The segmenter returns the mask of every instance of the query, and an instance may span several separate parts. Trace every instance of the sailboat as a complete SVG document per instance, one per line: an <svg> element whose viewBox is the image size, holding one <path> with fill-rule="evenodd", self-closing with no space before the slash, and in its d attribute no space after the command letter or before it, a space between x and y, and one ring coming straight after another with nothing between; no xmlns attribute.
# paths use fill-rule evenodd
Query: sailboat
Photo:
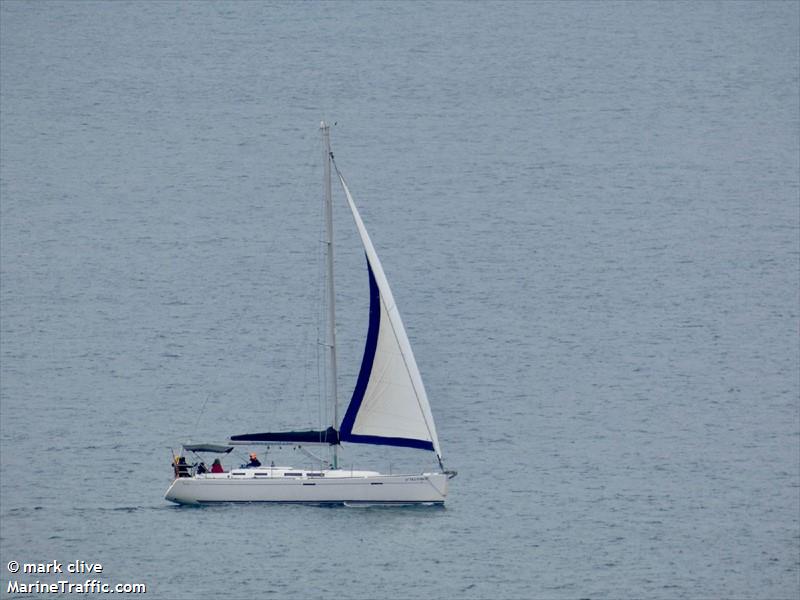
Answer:
<svg viewBox="0 0 800 600"><path fill-rule="evenodd" d="M323 140L326 236L326 254L327 360L332 382L333 423L325 429L310 431L269 432L233 435L226 444L183 444L184 451L196 453L230 453L236 446L277 445L286 444L298 447L321 445L331 448L332 459L323 469L309 469L268 465L234 468L227 472L202 472L182 460L175 468L175 477L164 498L179 504L200 504L224 502L269 502L360 505L385 504L410 504L443 505L448 494L448 480L457 473L445 469L440 445L427 394L402 321L380 261L345 180L335 163L330 147L330 127L323 121L320 126ZM360 370L347 408L339 424L336 376L337 366L333 247L332 192L331 177L335 169L365 252L369 282L369 323ZM440 470L419 473L397 474L339 468L339 449L342 443L365 444L412 448L434 453Z"/></svg>

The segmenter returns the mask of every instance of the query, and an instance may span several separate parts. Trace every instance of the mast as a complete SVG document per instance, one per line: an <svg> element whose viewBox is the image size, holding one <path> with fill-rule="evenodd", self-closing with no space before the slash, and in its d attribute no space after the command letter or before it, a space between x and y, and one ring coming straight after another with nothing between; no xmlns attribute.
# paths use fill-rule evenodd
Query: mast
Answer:
<svg viewBox="0 0 800 600"><path fill-rule="evenodd" d="M328 312L328 332L329 370L331 379L330 390L333 407L333 429L338 427L337 361L336 354L335 305L334 271L333 262L333 228L332 205L331 172L330 127L323 120L320 125L323 140L324 160L325 219L326 223L326 263L327 293L326 301ZM333 469L338 468L338 444L332 445L333 453Z"/></svg>

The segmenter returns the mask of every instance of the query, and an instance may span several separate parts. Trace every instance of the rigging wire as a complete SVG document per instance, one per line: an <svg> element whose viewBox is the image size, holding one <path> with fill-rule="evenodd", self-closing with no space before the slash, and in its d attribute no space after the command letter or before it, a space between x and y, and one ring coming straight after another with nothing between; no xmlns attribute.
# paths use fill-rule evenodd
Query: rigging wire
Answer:
<svg viewBox="0 0 800 600"><path fill-rule="evenodd" d="M327 290L327 283L325 275L325 219L324 215L325 209L324 196L318 207L317 280L317 289L316 293L317 303L316 323L317 329L317 340L316 349L318 393L318 421L320 425L327 422L326 400L327 396L327 368L322 364L326 357L325 353L320 351L327 341L322 339L322 332L326 331L327 319L324 303Z"/></svg>
<svg viewBox="0 0 800 600"><path fill-rule="evenodd" d="M311 285L307 289L308 294L303 294L303 299L308 298L311 306L301 312L308 316L314 315L303 327L302 351L303 355L303 382L301 392L301 398L306 408L306 413L312 420L315 412L313 406L314 394L309 392L309 380L314 378L312 372L312 361L317 362L317 381L319 381L319 350L316 343L312 344L310 339L313 334L313 327L317 328L316 337L319 338L319 314L314 310L319 308L319 292L321 265L319 246L318 242L305 248L307 254L309 249L314 254L314 259L309 259L306 264L316 263L316 274L310 278ZM317 170L317 161L309 160L306 164L307 168L303 181L310 182L316 180ZM304 153L309 157L317 151L317 144L308 139ZM301 195L306 198L315 193L305 189ZM324 222L318 212L315 217L320 225ZM319 391L317 390L317 403L319 406ZM307 205L306 201L301 200L302 205ZM321 239L319 233L317 239Z"/></svg>
<svg viewBox="0 0 800 600"><path fill-rule="evenodd" d="M204 413L205 408L210 398L211 394L212 393L208 393L206 398L198 414L197 420L192 430L194 436L196 433L202 416Z"/></svg>

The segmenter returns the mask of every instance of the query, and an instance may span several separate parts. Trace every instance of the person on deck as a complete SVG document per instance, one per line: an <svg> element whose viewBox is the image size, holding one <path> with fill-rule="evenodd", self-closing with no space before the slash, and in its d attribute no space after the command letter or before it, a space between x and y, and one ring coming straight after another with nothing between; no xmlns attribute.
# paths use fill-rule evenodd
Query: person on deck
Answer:
<svg viewBox="0 0 800 600"><path fill-rule="evenodd" d="M248 464L247 462L246 468L251 468L260 467L262 463L258 460L257 455L255 452L251 452L249 455L250 460Z"/></svg>
<svg viewBox="0 0 800 600"><path fill-rule="evenodd" d="M219 458L216 458L213 463L211 469L211 473L224 473L224 471L223 467Z"/></svg>
<svg viewBox="0 0 800 600"><path fill-rule="evenodd" d="M189 466L186 462L185 457L181 456L177 459L176 467L176 471L177 477L189 477L190 475L189 470Z"/></svg>

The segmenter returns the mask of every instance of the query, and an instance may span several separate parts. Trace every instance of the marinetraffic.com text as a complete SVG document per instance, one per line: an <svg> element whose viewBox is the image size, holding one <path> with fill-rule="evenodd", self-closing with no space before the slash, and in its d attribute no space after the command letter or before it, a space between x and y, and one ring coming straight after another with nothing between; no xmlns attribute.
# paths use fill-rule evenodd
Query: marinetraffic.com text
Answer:
<svg viewBox="0 0 800 600"><path fill-rule="evenodd" d="M24 593L43 594L98 593L102 594L119 593L143 594L147 592L147 586L143 583L128 583L110 584L94 578L89 578L82 581L71 581L65 578L59 578L54 581L44 581L40 578L33 581L22 581L15 579L9 579L6 590L7 594L20 594ZM103 564L78 560L65 563L55 560L42 563L21 563L15 560L10 560L6 565L8 573L15 575L50 575L54 576L73 575L93 577L103 573Z"/></svg>

